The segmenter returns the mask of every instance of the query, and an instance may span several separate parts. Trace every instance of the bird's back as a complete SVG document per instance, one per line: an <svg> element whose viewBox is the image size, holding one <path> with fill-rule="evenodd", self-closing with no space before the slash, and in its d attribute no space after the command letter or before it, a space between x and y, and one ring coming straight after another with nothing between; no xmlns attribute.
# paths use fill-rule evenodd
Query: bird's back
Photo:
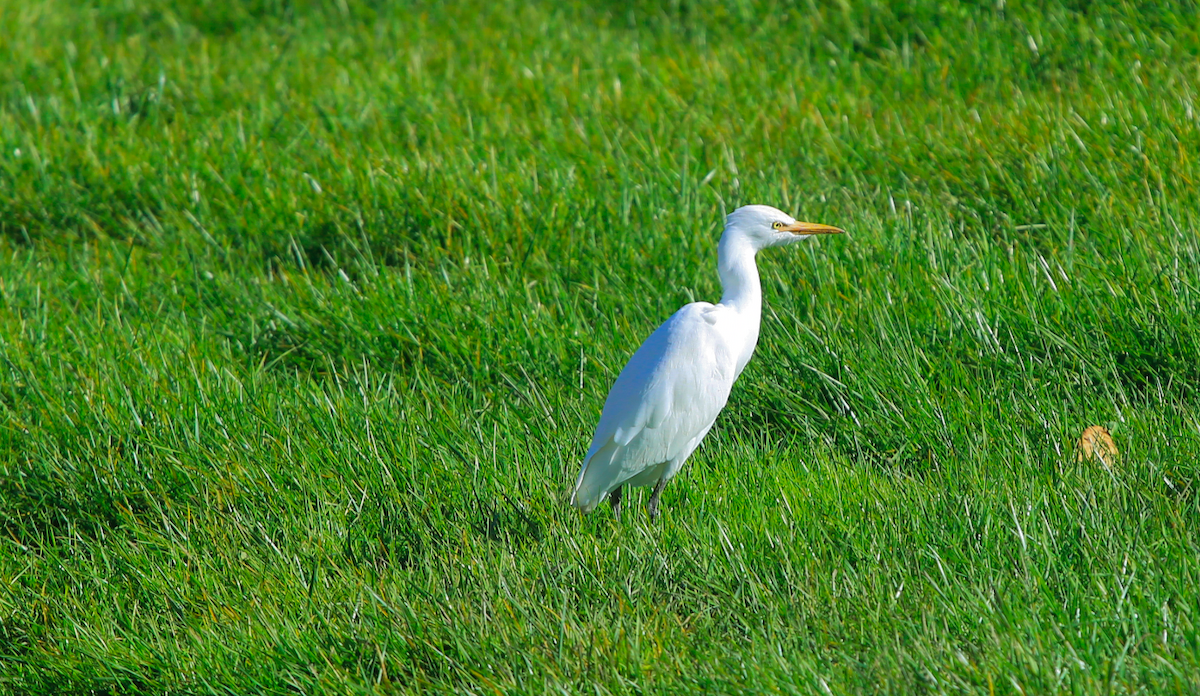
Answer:
<svg viewBox="0 0 1200 696"><path fill-rule="evenodd" d="M630 482L640 485L654 482L637 480L638 475L659 465L676 461L690 453L724 407L737 374L739 338L730 334L725 307L702 302L685 305L645 340L622 371L608 395L595 434L578 479L571 503L588 512L617 486Z"/></svg>

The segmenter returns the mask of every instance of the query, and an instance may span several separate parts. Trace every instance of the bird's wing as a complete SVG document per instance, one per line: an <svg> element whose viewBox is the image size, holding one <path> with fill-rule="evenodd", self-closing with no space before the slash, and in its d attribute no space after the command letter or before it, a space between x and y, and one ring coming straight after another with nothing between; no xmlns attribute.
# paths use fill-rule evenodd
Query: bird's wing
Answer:
<svg viewBox="0 0 1200 696"><path fill-rule="evenodd" d="M692 303L681 308L642 344L619 375L606 400L595 434L577 481L572 504L591 511L612 489L651 467L677 459L710 426L724 406L736 377L737 359L730 341L722 330L727 309L707 303Z"/></svg>

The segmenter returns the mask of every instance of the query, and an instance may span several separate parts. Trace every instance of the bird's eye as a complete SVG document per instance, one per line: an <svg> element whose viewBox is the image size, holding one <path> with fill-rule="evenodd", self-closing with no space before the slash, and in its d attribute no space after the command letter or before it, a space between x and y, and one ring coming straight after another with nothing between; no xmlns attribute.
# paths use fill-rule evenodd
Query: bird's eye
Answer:
<svg viewBox="0 0 1200 696"><path fill-rule="evenodd" d="M777 230L782 229L784 225L781 221L777 221L773 223L772 227Z"/></svg>

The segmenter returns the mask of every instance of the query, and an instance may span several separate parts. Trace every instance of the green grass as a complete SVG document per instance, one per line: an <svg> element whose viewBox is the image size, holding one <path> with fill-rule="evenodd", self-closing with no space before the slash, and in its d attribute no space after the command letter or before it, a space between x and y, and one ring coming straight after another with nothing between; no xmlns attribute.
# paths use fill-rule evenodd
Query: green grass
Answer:
<svg viewBox="0 0 1200 696"><path fill-rule="evenodd" d="M1200 690L1200 12L1195 3L874 3L670 1L415 3L0 0L0 690L12 693L778 693L1195 693ZM719 296L714 257L723 213L744 202L770 203L849 234L761 256L766 302L761 344L712 434L663 496L663 518L581 516L565 502L607 389L638 342L683 302ZM1076 461L1073 443L1090 424L1108 425L1123 455L1117 468Z"/></svg>

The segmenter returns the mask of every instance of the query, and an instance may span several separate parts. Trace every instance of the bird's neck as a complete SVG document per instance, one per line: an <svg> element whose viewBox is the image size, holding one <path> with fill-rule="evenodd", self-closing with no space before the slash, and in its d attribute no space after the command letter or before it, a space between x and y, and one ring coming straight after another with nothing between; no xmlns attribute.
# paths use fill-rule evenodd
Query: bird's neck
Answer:
<svg viewBox="0 0 1200 696"><path fill-rule="evenodd" d="M744 237L726 232L720 242L718 252L718 269L723 288L721 304L757 321L761 313L762 296L758 271L755 260L756 249Z"/></svg>

